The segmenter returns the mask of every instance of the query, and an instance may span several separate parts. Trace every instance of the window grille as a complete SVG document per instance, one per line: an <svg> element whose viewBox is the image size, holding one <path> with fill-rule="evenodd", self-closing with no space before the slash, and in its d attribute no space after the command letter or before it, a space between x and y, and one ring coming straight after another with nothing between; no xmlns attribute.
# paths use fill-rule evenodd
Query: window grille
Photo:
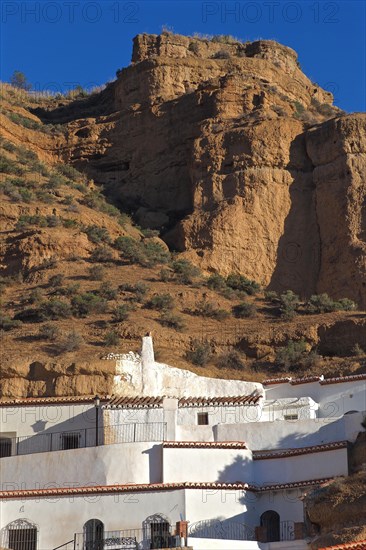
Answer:
<svg viewBox="0 0 366 550"><path fill-rule="evenodd" d="M207 412L199 412L201 413L197 413L197 419L198 425L209 425L209 421L208 414Z"/></svg>
<svg viewBox="0 0 366 550"><path fill-rule="evenodd" d="M75 449L80 447L80 433L62 433L61 436L61 448L62 450Z"/></svg>
<svg viewBox="0 0 366 550"><path fill-rule="evenodd" d="M2 437L1 439L0 437L0 457L6 457L11 456L12 452L12 443L11 438L6 438Z"/></svg>

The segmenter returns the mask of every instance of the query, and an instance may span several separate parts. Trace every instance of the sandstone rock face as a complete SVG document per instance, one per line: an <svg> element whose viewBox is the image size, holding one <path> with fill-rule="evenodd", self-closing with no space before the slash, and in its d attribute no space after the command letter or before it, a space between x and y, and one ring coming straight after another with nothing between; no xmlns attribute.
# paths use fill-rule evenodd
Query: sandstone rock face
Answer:
<svg viewBox="0 0 366 550"><path fill-rule="evenodd" d="M294 51L271 40L249 43L215 42L165 33L161 35L138 35L135 40L131 65L118 72L118 78L100 95L100 107L96 116L96 98L84 105L80 115L69 107L46 115L55 122L69 120L68 141L60 150L61 157L87 171L89 176L108 187L109 193L145 227L158 228L167 244L185 255L206 271L239 272L277 291L292 289L303 297L325 291L335 298L348 297L366 308L366 232L365 137L366 117L362 114L339 116L340 111L332 105L332 96L310 81L301 71Z"/></svg>

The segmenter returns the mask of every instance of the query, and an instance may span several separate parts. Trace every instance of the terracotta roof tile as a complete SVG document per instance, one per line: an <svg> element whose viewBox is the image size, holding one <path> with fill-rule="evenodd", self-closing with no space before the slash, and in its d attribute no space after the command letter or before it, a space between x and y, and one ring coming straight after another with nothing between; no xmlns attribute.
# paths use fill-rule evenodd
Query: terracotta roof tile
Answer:
<svg viewBox="0 0 366 550"><path fill-rule="evenodd" d="M184 397L179 399L179 408L190 407L211 406L215 406L222 405L220 406L245 405L252 405L257 403L264 396L256 392L249 395L236 396L216 397Z"/></svg>
<svg viewBox="0 0 366 550"><path fill-rule="evenodd" d="M329 478L325 478L301 481L289 483L275 484L265 486L257 487L254 491L259 492L272 491L277 490L292 489L311 486L317 485L321 485L333 481L334 477Z"/></svg>
<svg viewBox="0 0 366 550"><path fill-rule="evenodd" d="M163 402L163 397L152 397L130 396L112 396L112 398L105 404L103 408L111 409L116 408L158 408L162 406Z"/></svg>
<svg viewBox="0 0 366 550"><path fill-rule="evenodd" d="M76 403L74 404L82 403L93 403L95 396L89 396L77 396L55 397L39 397L17 398L9 400L0 400L0 407L26 406L33 405L48 405L61 404ZM104 396L100 398L101 402L110 400L110 396Z"/></svg>
<svg viewBox="0 0 366 550"><path fill-rule="evenodd" d="M294 378L290 377L267 379L262 382L263 386L279 384L288 383L292 385L296 385L315 382L318 381L322 385L338 383L346 382L350 382L360 380L366 380L366 373L361 374L351 375L346 376L330 378L324 379L323 375L300 378Z"/></svg>
<svg viewBox="0 0 366 550"><path fill-rule="evenodd" d="M0 491L0 500L34 498L56 496L122 493L159 491L163 491L183 489L214 489L237 490L244 490L256 492L261 492L288 489L318 485L328 482L335 478L328 478L324 479L320 479L301 481L295 483L277 484L278 485L256 486L241 482L231 483L209 482L185 482L165 483L143 484L129 484L119 485L97 486L71 487L41 489L6 491Z"/></svg>
<svg viewBox="0 0 366 550"><path fill-rule="evenodd" d="M218 441L210 442L186 441L166 441L161 445L165 448L206 448L237 449L247 449L245 442L234 441L216 442Z"/></svg>
<svg viewBox="0 0 366 550"><path fill-rule="evenodd" d="M183 397L178 400L178 407L181 408L191 407L214 406L252 405L257 403L264 396L256 392L252 394L248 395L220 397ZM164 396L152 397L124 396L120 397L116 396L111 396L113 397L102 407L106 409L121 408L157 408L162 407Z"/></svg>
<svg viewBox="0 0 366 550"><path fill-rule="evenodd" d="M352 375L341 377L337 377L325 379L321 381L320 382L321 385L331 384L361 380L366 380L366 373L362 374Z"/></svg>
<svg viewBox="0 0 366 550"><path fill-rule="evenodd" d="M297 448L298 449L269 450L253 451L253 460L258 460L280 458L322 452L335 450L343 448L346 448L348 444L347 441L340 441L327 444Z"/></svg>

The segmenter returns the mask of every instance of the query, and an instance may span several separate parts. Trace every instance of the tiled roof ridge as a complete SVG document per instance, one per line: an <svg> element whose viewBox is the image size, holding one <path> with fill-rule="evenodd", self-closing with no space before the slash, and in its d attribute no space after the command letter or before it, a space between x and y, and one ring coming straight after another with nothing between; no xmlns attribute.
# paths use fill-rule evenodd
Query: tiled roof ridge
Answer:
<svg viewBox="0 0 366 550"><path fill-rule="evenodd" d="M190 489L213 489L246 490L256 492L262 492L272 490L290 489L305 486L315 485L327 483L335 478L323 478L290 483L274 484L262 486L258 486L239 481L234 483L222 482L182 482L164 483L142 484L124 484L118 485L71 487L40 489L35 489L7 491L0 491L0 500L49 496L58 496L77 495L126 492L141 492L165 490Z"/></svg>
<svg viewBox="0 0 366 550"><path fill-rule="evenodd" d="M259 460L277 458L283 458L289 456L296 456L306 454L329 451L347 447L348 443L347 441L339 441L337 442L332 442L327 444L323 444L304 447L290 449L278 450L275 449L271 450L262 450L252 451L253 455L253 460Z"/></svg>
<svg viewBox="0 0 366 550"><path fill-rule="evenodd" d="M164 441L162 444L163 448L222 448L226 448L247 449L245 442L241 441L213 441L209 442L191 441Z"/></svg>
<svg viewBox="0 0 366 550"><path fill-rule="evenodd" d="M359 550L366 550L366 538L365 540L345 543L333 546L323 547L318 550L352 550L350 549Z"/></svg>
<svg viewBox="0 0 366 550"><path fill-rule="evenodd" d="M322 375L316 376L312 376L300 378L285 377L281 378L274 378L265 380L261 383L265 386L278 384L287 383L291 385L297 385L319 381L318 382L322 385L352 381L353 380L361 380L366 379L366 372L361 374L356 374L338 377L326 378Z"/></svg>
<svg viewBox="0 0 366 550"><path fill-rule="evenodd" d="M35 397L17 398L6 400L0 400L0 407L14 406L23 405L52 404L69 403L89 403L93 402L95 398L95 393L94 395L74 396L51 396L49 397L45 396ZM107 401L112 397L109 395L100 396L100 402Z"/></svg>

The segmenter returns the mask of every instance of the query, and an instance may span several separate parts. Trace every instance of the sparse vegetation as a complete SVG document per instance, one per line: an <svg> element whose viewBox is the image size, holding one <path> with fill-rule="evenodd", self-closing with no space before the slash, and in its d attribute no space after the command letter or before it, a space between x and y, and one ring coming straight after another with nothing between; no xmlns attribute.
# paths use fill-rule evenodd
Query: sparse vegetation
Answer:
<svg viewBox="0 0 366 550"><path fill-rule="evenodd" d="M84 340L80 333L75 330L72 330L66 334L64 338L58 343L57 347L60 354L66 352L76 351L80 349L80 348L84 342Z"/></svg>
<svg viewBox="0 0 366 550"><path fill-rule="evenodd" d="M0 313L0 329L5 331L9 331L20 326L22 324L20 320L13 319L9 316L2 313Z"/></svg>
<svg viewBox="0 0 366 550"><path fill-rule="evenodd" d="M90 256L90 260L94 262L103 263L111 262L113 259L113 254L110 248L106 246L100 246L95 248Z"/></svg>
<svg viewBox="0 0 366 550"><path fill-rule="evenodd" d="M306 305L306 310L310 313L327 313L335 311L351 311L356 309L357 305L352 300L345 298L341 299L337 301L330 298L327 293L323 293L323 294L311 296Z"/></svg>
<svg viewBox="0 0 366 550"><path fill-rule="evenodd" d="M113 311L112 316L113 321L117 323L120 322L127 320L129 315L130 309L126 304L121 304L116 307Z"/></svg>
<svg viewBox="0 0 366 550"><path fill-rule="evenodd" d="M300 300L298 295L296 295L293 291L289 290L280 295L280 312L282 317L286 320L292 320L296 316L297 312L296 311L300 304Z"/></svg>
<svg viewBox="0 0 366 550"><path fill-rule="evenodd" d="M233 307L232 309L233 313L236 318L252 318L256 316L257 311L256 307L253 303L247 302L241 302Z"/></svg>
<svg viewBox="0 0 366 550"><path fill-rule="evenodd" d="M107 347L116 346L118 345L120 341L120 337L117 331L113 330L107 332L104 336L103 341L103 345Z"/></svg>
<svg viewBox="0 0 366 550"><path fill-rule="evenodd" d="M163 293L165 294L156 294L150 298L150 300L146 303L146 307L149 309L154 309L160 311L168 310L174 308L174 300L172 296L168 293Z"/></svg>
<svg viewBox="0 0 366 550"><path fill-rule="evenodd" d="M197 303L195 309L188 312L194 315L221 320L225 319L230 316L230 312L221 308L217 308L210 302L204 299Z"/></svg>
<svg viewBox="0 0 366 550"><path fill-rule="evenodd" d="M176 281L183 284L193 284L195 281L201 274L200 270L189 261L185 259L176 260L172 263L172 267Z"/></svg>
<svg viewBox="0 0 366 550"><path fill-rule="evenodd" d="M249 295L254 295L260 291L260 285L256 282L247 278L240 274L230 274L226 279L226 283L228 287L232 288L234 290L241 291Z"/></svg>
<svg viewBox="0 0 366 550"><path fill-rule="evenodd" d="M85 317L92 313L105 313L108 308L107 300L96 294L92 292L86 292L72 297L71 303L73 312L75 316L80 317Z"/></svg>
<svg viewBox="0 0 366 550"><path fill-rule="evenodd" d="M193 338L190 349L186 351L186 359L195 365L199 366L203 366L207 364L210 360L212 356L211 344L206 340L201 341Z"/></svg>
<svg viewBox="0 0 366 550"><path fill-rule="evenodd" d="M224 353L217 359L216 363L219 368L228 368L236 370L240 370L244 369L245 365L244 359L242 354L241 354L236 350L231 350L230 352Z"/></svg>
<svg viewBox="0 0 366 550"><path fill-rule="evenodd" d="M39 338L47 340L54 341L59 337L60 333L60 329L55 325L50 323L46 323L39 328Z"/></svg>
<svg viewBox="0 0 366 550"><path fill-rule="evenodd" d="M104 279L105 275L105 270L102 266L98 265L94 265L89 268L89 278L94 281L101 281Z"/></svg>
<svg viewBox="0 0 366 550"><path fill-rule="evenodd" d="M286 346L281 347L277 350L276 357L276 362L281 365L287 368L294 365L306 356L308 351L308 347L306 341L302 338L297 341L289 340Z"/></svg>
<svg viewBox="0 0 366 550"><path fill-rule="evenodd" d="M171 311L166 311L166 310L161 313L161 314L159 318L159 321L161 325L165 327L172 328L178 331L183 331L186 325L183 318L179 315Z"/></svg>

